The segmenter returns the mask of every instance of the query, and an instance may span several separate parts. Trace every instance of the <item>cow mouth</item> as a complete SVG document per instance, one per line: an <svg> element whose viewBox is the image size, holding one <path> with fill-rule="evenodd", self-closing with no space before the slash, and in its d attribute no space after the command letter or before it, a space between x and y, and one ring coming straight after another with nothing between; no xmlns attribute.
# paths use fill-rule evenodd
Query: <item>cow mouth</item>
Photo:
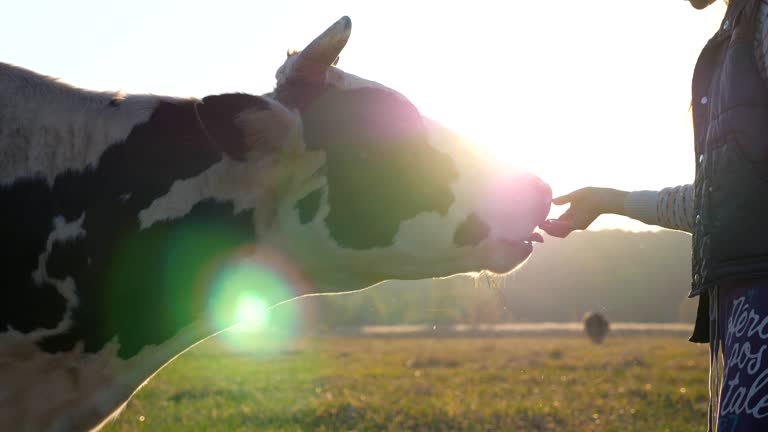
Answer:
<svg viewBox="0 0 768 432"><path fill-rule="evenodd" d="M522 244L528 245L532 245L534 243L544 243L544 239L541 233L537 232L533 232L527 237L522 239L516 240L508 240L506 239L500 240L504 243L514 246L518 246Z"/></svg>
<svg viewBox="0 0 768 432"><path fill-rule="evenodd" d="M496 239L492 244L494 245L490 251L490 256L486 256L483 265L483 270L499 275L507 274L517 268L531 256L534 248L533 243L539 243L543 242L543 238L541 234L535 232L521 239Z"/></svg>
<svg viewBox="0 0 768 432"><path fill-rule="evenodd" d="M544 243L544 239L542 235L538 232L532 232L531 234L526 241L532 243Z"/></svg>
<svg viewBox="0 0 768 432"><path fill-rule="evenodd" d="M543 237L540 233L534 232L522 239L515 240L507 239L501 239L498 244L502 247L497 252L497 257L502 259L489 269L494 273L503 274L508 272L517 267L531 255L533 251L533 243L543 243Z"/></svg>

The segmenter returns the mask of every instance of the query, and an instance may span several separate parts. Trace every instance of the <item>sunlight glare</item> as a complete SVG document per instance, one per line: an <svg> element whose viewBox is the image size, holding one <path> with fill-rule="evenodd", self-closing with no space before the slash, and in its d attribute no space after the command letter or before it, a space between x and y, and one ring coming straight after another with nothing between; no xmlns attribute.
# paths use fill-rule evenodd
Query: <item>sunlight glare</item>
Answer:
<svg viewBox="0 0 768 432"><path fill-rule="evenodd" d="M303 282L286 262L261 250L261 254L247 254L245 258L232 259L219 267L211 280L207 300L209 321L214 329L220 330L228 329L219 335L218 340L229 349L241 352L267 354L276 353L293 341L300 324L300 303L290 302L277 306L281 301L295 297L302 289Z"/></svg>
<svg viewBox="0 0 768 432"><path fill-rule="evenodd" d="M267 320L268 312L265 303L256 297L248 295L246 295L238 300L237 305L236 321L242 326L252 329L258 329L263 327Z"/></svg>
<svg viewBox="0 0 768 432"><path fill-rule="evenodd" d="M286 290L285 283L280 278L267 268L263 268L255 263L244 261L234 263L224 266L213 280L211 303L211 318L216 328L224 328L234 324L239 324L250 329L258 329L264 327L268 320L268 314L266 302L261 297L268 293Z"/></svg>

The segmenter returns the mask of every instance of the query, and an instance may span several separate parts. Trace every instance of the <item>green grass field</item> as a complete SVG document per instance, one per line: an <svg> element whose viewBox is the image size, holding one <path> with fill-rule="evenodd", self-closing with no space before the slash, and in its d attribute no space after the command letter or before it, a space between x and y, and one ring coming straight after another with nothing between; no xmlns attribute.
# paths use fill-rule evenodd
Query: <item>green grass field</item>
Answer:
<svg viewBox="0 0 768 432"><path fill-rule="evenodd" d="M303 340L270 355L227 349L215 341L203 343L165 368L132 399L118 419L107 427L106 431L273 431L666 431L677 432L706 430L708 347L689 343L682 337L630 337L623 339L609 337L603 345L592 345L586 338L532 337L462 339L373 339L351 338Z"/></svg>

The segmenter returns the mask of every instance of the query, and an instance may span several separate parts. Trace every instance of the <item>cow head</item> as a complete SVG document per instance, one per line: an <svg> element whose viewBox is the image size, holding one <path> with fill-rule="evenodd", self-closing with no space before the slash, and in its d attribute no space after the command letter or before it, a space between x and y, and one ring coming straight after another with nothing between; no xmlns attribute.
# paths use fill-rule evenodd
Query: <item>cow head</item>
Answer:
<svg viewBox="0 0 768 432"><path fill-rule="evenodd" d="M500 167L454 133L422 115L403 95L382 85L354 76L334 66L351 33L351 20L344 16L299 53L291 53L276 74L277 86L268 97L294 117L293 145L302 147L306 155L316 155L291 171L294 178L280 194L276 221L267 241L296 260L317 291L355 290L389 279L418 279L487 270L506 274L525 260L532 251L531 241L541 237L532 230L548 215L552 190L534 175Z"/></svg>

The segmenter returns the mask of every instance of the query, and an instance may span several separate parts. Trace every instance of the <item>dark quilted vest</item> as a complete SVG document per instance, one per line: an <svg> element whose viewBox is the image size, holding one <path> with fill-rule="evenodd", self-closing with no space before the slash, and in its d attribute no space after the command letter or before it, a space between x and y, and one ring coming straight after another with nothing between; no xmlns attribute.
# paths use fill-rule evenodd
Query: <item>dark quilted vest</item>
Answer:
<svg viewBox="0 0 768 432"><path fill-rule="evenodd" d="M758 0L732 0L719 30L703 49L697 62L693 79L693 112L696 167L694 194L696 217L693 235L692 284L691 297L701 295L696 327L690 341L707 342L709 338L709 289L722 282L753 278L768 278L768 88L757 67L754 49Z"/></svg>

